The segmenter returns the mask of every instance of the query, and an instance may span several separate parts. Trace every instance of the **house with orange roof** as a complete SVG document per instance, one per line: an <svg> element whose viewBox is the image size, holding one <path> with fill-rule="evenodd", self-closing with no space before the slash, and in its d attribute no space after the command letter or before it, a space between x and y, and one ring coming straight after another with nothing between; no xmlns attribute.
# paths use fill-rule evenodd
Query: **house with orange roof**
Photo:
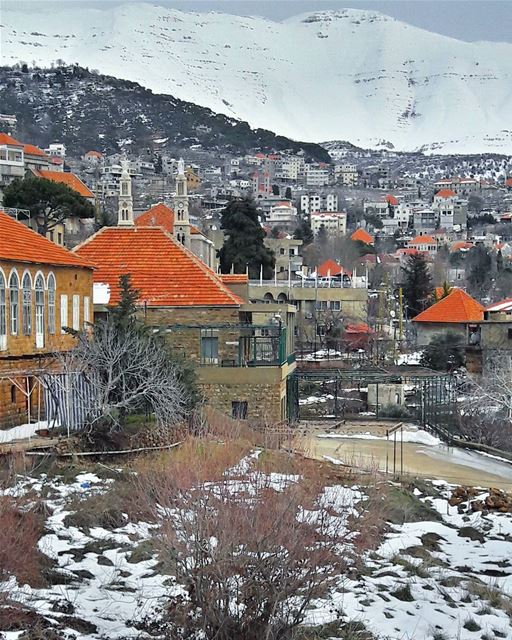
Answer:
<svg viewBox="0 0 512 640"><path fill-rule="evenodd" d="M397 197L391 194L379 196L379 199L365 201L363 205L364 214L376 215L380 218L393 218L395 211L399 205L399 201Z"/></svg>
<svg viewBox="0 0 512 640"><path fill-rule="evenodd" d="M413 318L418 346L427 346L434 335L448 331L454 332L462 337L466 344L470 334L476 330L478 324L484 319L484 307L462 289L454 288L449 295L435 303Z"/></svg>
<svg viewBox="0 0 512 640"><path fill-rule="evenodd" d="M374 239L372 235L362 228L358 228L350 236L352 240L356 242L358 241L368 245L374 245Z"/></svg>
<svg viewBox="0 0 512 640"><path fill-rule="evenodd" d="M437 252L438 248L438 244L436 239L431 235L419 235L412 239L408 243L408 249L415 249L416 251L430 255L432 258Z"/></svg>
<svg viewBox="0 0 512 640"><path fill-rule="evenodd" d="M34 173L37 176L56 183L64 184L83 197L93 205L95 202L95 195L80 178L73 173L60 171L46 170L40 170Z"/></svg>
<svg viewBox="0 0 512 640"><path fill-rule="evenodd" d="M449 231L464 231L467 227L468 201L460 196L453 189L447 188L442 188L434 195L432 207L437 213L439 226Z"/></svg>
<svg viewBox="0 0 512 640"><path fill-rule="evenodd" d="M55 353L69 349L74 345L74 337L65 331L65 326L78 330L92 319L93 265L88 260L53 243L0 210L0 429L24 424L36 419L43 420L47 417L40 373L44 370L48 373L56 367Z"/></svg>
<svg viewBox="0 0 512 640"><path fill-rule="evenodd" d="M143 226L127 219L124 210L118 226L103 228L74 250L77 255L95 265L94 282L100 290L109 292L107 301L102 298L95 307L95 314L106 314L119 301L119 276L130 273L133 286L139 293L140 315L149 326L164 331L171 346L196 365L198 383L211 406L235 417L277 421L288 418L287 379L295 367L293 348L295 308L288 305L252 305L233 290L245 285L246 280L221 278L191 251L161 226ZM253 319L262 312L262 306L269 320L261 326Z"/></svg>

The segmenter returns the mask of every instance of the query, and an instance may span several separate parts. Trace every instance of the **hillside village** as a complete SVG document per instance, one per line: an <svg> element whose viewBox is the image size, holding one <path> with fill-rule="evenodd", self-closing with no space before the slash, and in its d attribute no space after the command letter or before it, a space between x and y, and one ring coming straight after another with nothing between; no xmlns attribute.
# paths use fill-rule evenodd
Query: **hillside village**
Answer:
<svg viewBox="0 0 512 640"><path fill-rule="evenodd" d="M0 525L0 620L0 637L6 640L139 639L219 640L488 639L512 637L511 549L512 493L511 351L512 327L512 157L499 155L443 156L361 149L343 141L287 149L283 140L250 136L238 147L157 136L144 145L118 138L85 148L64 137L51 138L23 113L0 113ZM27 68L8 71L16 79L41 73Z"/></svg>

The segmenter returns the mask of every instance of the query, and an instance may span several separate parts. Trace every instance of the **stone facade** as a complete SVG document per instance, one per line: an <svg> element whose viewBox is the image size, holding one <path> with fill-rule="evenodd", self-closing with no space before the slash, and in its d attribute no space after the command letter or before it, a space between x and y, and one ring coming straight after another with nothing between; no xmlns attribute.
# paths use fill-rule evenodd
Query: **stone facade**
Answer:
<svg viewBox="0 0 512 640"><path fill-rule="evenodd" d="M79 296L74 318L80 325L76 328L81 328L85 320L92 321L93 314L92 301L92 269L78 267L23 263L4 260L0 260L0 271L6 284L6 335L0 351L0 428L9 428L26 422L30 419L44 419L44 405L42 392L33 373L37 371L54 369L56 365L54 354L72 348L75 338L63 331L63 326L73 326L73 296ZM36 343L35 281L41 275L44 283L43 330L40 342ZM30 334L25 335L23 321L23 280L26 274L30 275L31 293ZM11 277L14 272L18 275L19 287L18 309L16 327L13 327L11 315ZM48 287L52 274L55 279L55 325L54 329L49 326L49 304ZM61 308L62 296L66 296L67 306L66 323Z"/></svg>

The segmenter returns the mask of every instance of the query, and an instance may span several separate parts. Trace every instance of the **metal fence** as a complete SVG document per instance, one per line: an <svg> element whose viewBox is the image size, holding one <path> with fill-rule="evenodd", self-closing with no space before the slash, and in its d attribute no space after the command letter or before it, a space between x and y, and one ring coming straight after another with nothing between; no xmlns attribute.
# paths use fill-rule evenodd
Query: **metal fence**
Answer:
<svg viewBox="0 0 512 640"><path fill-rule="evenodd" d="M50 373L42 375L40 379L44 389L44 402L46 417L49 427L60 426L67 429L68 434L83 429L88 422L99 415L96 399L94 397L92 386L85 375L81 373Z"/></svg>

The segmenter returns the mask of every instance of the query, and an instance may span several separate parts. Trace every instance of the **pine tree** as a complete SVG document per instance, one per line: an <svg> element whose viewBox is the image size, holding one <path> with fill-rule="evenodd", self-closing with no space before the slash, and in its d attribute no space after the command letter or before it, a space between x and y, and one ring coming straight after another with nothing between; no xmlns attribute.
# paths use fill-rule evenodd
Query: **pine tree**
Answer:
<svg viewBox="0 0 512 640"><path fill-rule="evenodd" d="M120 298L118 304L113 309L111 313L112 320L120 330L134 324L135 318L137 311L137 302L140 296L140 292L132 287L131 274L122 274L119 279Z"/></svg>
<svg viewBox="0 0 512 640"><path fill-rule="evenodd" d="M403 292L409 311L410 317L414 317L426 308L429 298L432 294L432 281L425 255L421 253L415 253L409 257L406 266L402 268L404 275Z"/></svg>
<svg viewBox="0 0 512 640"><path fill-rule="evenodd" d="M280 194L280 189L278 185L277 184L273 184L272 187L272 192L274 196L279 196Z"/></svg>
<svg viewBox="0 0 512 640"><path fill-rule="evenodd" d="M268 280L272 277L275 261L274 253L264 246L265 233L260 224L256 207L253 201L247 198L245 199L231 201L222 212L221 227L225 232L225 241L219 252L220 267L222 273L230 273L232 269L236 273L245 273L248 267L250 278L259 278L261 268L263 268L263 277Z"/></svg>
<svg viewBox="0 0 512 640"><path fill-rule="evenodd" d="M294 234L294 238L303 241L303 245L306 246L312 243L314 239L314 235L309 222L307 219L301 219L298 226L295 230Z"/></svg>
<svg viewBox="0 0 512 640"><path fill-rule="evenodd" d="M286 187L285 194L285 198L289 200L293 199L292 198L292 192L291 187Z"/></svg>
<svg viewBox="0 0 512 640"><path fill-rule="evenodd" d="M318 231L317 236L318 241L321 246L324 247L326 246L328 239L327 231L324 224L321 224Z"/></svg>

